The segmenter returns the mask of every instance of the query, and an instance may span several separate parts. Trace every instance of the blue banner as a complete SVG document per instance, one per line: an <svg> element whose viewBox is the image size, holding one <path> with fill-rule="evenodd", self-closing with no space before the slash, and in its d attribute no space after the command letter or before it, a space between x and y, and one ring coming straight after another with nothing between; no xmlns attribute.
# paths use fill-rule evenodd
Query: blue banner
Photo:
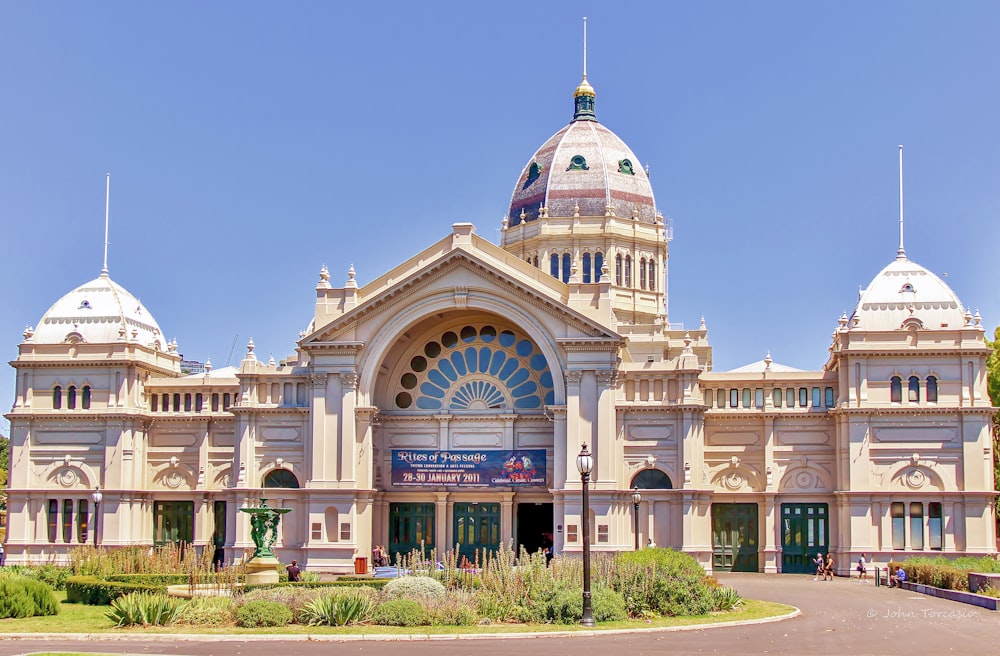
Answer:
<svg viewBox="0 0 1000 656"><path fill-rule="evenodd" d="M470 487L546 487L546 453L544 449L508 451L490 450L448 450L392 449L392 485L402 487L434 487L447 486Z"/></svg>

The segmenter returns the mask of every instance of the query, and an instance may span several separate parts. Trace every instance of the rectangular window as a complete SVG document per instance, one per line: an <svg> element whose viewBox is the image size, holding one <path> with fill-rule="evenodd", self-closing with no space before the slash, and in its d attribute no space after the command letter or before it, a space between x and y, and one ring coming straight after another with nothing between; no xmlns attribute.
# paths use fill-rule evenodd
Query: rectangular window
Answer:
<svg viewBox="0 0 1000 656"><path fill-rule="evenodd" d="M211 408L212 412L217 412L219 409L219 394L214 392L211 396Z"/></svg>
<svg viewBox="0 0 1000 656"><path fill-rule="evenodd" d="M761 388L756 388L754 391L754 400L756 408L764 408L764 390Z"/></svg>
<svg viewBox="0 0 1000 656"><path fill-rule="evenodd" d="M787 388L785 392L785 405L789 408L794 408L795 404L795 390L792 388Z"/></svg>
<svg viewBox="0 0 1000 656"><path fill-rule="evenodd" d="M943 550L943 537L942 504L939 502L932 502L928 504L928 519L929 547L933 550Z"/></svg>
<svg viewBox="0 0 1000 656"><path fill-rule="evenodd" d="M825 406L828 408L832 408L835 404L835 400L834 391L832 387L825 387Z"/></svg>
<svg viewBox="0 0 1000 656"><path fill-rule="evenodd" d="M226 525L227 521L227 510L226 501L217 501L213 501L213 531L212 540L214 548L221 548L225 546L227 539Z"/></svg>
<svg viewBox="0 0 1000 656"><path fill-rule="evenodd" d="M578 525L573 524L566 526L566 538L568 543L576 543L578 540Z"/></svg>
<svg viewBox="0 0 1000 656"><path fill-rule="evenodd" d="M199 413L203 411L203 394L197 393L195 396L195 411Z"/></svg>
<svg viewBox="0 0 1000 656"><path fill-rule="evenodd" d="M341 522L340 525L340 541L345 542L351 542L351 524L348 522Z"/></svg>
<svg viewBox="0 0 1000 656"><path fill-rule="evenodd" d="M819 387L812 387L812 407L817 408L821 407L821 392Z"/></svg>
<svg viewBox="0 0 1000 656"><path fill-rule="evenodd" d="M223 393L223 410L228 411L230 407L231 403L231 393Z"/></svg>
<svg viewBox="0 0 1000 656"><path fill-rule="evenodd" d="M905 549L905 504L902 502L892 502L891 507L892 535L892 541L893 549Z"/></svg>
<svg viewBox="0 0 1000 656"><path fill-rule="evenodd" d="M910 503L910 537L912 549L921 550L924 548L923 532L924 527L923 516L923 504L918 502Z"/></svg>
<svg viewBox="0 0 1000 656"><path fill-rule="evenodd" d="M597 543L607 543L609 540L609 525L603 525L599 524L597 528Z"/></svg>
<svg viewBox="0 0 1000 656"><path fill-rule="evenodd" d="M151 412L157 412L158 410L159 402L158 404L159 399L158 395L154 394L151 397Z"/></svg>
<svg viewBox="0 0 1000 656"><path fill-rule="evenodd" d="M57 539L58 527L58 501L53 499L48 501L47 522L47 535L49 543L55 543Z"/></svg>
<svg viewBox="0 0 1000 656"><path fill-rule="evenodd" d="M313 522L311 525L311 540L316 541L322 541L322 524L319 522Z"/></svg>
<svg viewBox="0 0 1000 656"><path fill-rule="evenodd" d="M734 388L730 390L729 394L730 398L730 407L734 408L738 407L739 403L739 393L737 389Z"/></svg>
<svg viewBox="0 0 1000 656"><path fill-rule="evenodd" d="M62 531L62 541L69 544L73 539L73 507L74 505L73 500L63 500Z"/></svg>
<svg viewBox="0 0 1000 656"><path fill-rule="evenodd" d="M89 501L85 499L78 500L77 525L78 532L77 539L80 544L87 544L88 538Z"/></svg>
<svg viewBox="0 0 1000 656"><path fill-rule="evenodd" d="M799 388L799 407L808 407L808 388Z"/></svg>
<svg viewBox="0 0 1000 656"><path fill-rule="evenodd" d="M782 408L782 389L774 389L772 393L772 398L773 404L775 408Z"/></svg>
<svg viewBox="0 0 1000 656"><path fill-rule="evenodd" d="M704 391L704 404L710 408L714 405L714 390L709 389Z"/></svg>
<svg viewBox="0 0 1000 656"><path fill-rule="evenodd" d="M721 409L726 407L726 391L721 389L717 391L717 407Z"/></svg>
<svg viewBox="0 0 1000 656"><path fill-rule="evenodd" d="M751 390L748 388L742 388L742 404L743 408L747 408L751 407Z"/></svg>

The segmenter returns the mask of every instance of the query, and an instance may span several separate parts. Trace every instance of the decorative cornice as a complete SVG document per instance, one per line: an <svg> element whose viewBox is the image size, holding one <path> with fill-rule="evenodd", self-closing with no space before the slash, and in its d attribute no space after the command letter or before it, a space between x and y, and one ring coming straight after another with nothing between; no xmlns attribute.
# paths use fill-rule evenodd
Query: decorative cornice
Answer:
<svg viewBox="0 0 1000 656"><path fill-rule="evenodd" d="M900 405L902 406L864 406L860 407L854 406L840 406L829 409L828 413L832 415L869 415L878 414L889 415L928 416L980 414L989 416L994 414L999 409L988 405L974 406L939 406L937 407Z"/></svg>

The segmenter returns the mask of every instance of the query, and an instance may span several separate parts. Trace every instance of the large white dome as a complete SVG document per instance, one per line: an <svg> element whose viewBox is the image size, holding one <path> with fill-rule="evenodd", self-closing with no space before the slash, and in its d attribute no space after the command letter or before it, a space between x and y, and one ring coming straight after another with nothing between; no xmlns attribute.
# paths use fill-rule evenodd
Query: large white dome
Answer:
<svg viewBox="0 0 1000 656"><path fill-rule="evenodd" d="M904 328L904 323L916 321L925 329L960 328L966 323L965 314L961 301L950 287L939 277L924 267L900 255L880 272L860 295L859 303L852 316L853 323L863 330L889 331Z"/></svg>
<svg viewBox="0 0 1000 656"><path fill-rule="evenodd" d="M165 347L165 340L155 319L133 295L102 273L99 277L73 290L62 297L44 314L31 338L36 343L59 343L72 342L109 343L119 341L132 341L160 351Z"/></svg>

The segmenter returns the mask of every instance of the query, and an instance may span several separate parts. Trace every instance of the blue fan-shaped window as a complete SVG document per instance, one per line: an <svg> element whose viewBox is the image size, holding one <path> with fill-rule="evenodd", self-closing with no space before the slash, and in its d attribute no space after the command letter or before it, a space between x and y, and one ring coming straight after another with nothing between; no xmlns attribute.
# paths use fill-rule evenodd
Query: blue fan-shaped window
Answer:
<svg viewBox="0 0 1000 656"><path fill-rule="evenodd" d="M553 378L546 359L531 340L508 329L499 329L493 325L466 325L460 331L445 331L439 338L425 342L422 355L414 355L409 358L409 366L400 376L394 398L397 409L440 410L483 412L502 410L537 411L544 405L554 403Z"/></svg>

